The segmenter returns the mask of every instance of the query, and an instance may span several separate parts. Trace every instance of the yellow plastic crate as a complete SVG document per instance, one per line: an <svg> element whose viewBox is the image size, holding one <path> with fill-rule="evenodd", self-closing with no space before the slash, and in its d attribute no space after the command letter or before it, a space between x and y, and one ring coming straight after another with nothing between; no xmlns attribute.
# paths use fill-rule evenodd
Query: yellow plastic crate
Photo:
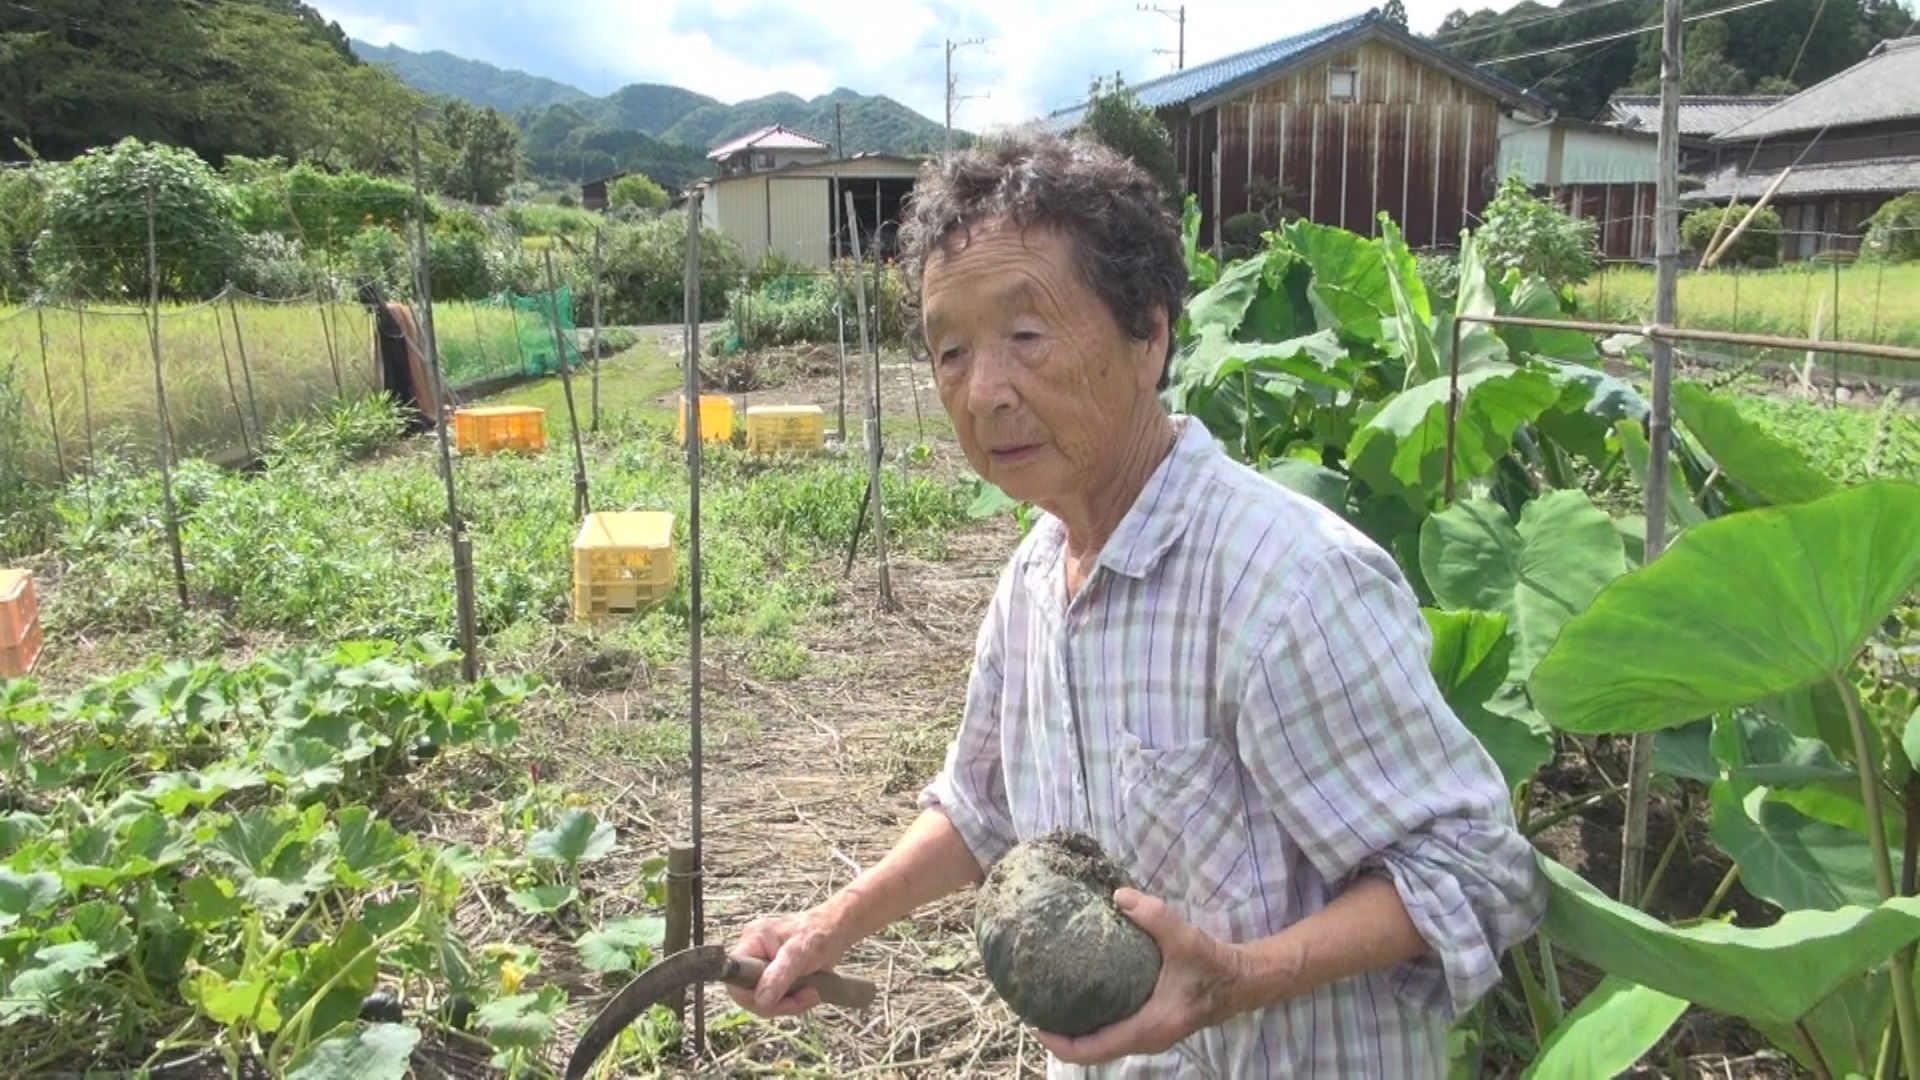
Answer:
<svg viewBox="0 0 1920 1080"><path fill-rule="evenodd" d="M530 406L484 406L459 409L454 412L454 431L456 451L460 453L489 454L503 450L542 451L545 445L544 409Z"/></svg>
<svg viewBox="0 0 1920 1080"><path fill-rule="evenodd" d="M676 582L672 542L673 514L662 511L617 511L589 513L573 545L574 573L573 601L576 618L635 612L656 604L671 594Z"/></svg>
<svg viewBox="0 0 1920 1080"><path fill-rule="evenodd" d="M747 450L759 453L787 453L808 454L821 452L824 448L824 412L819 406L800 405L796 406L751 406L746 411L745 421Z"/></svg>
<svg viewBox="0 0 1920 1080"><path fill-rule="evenodd" d="M37 596L31 573L23 569L0 569L0 678L21 678L31 672L42 650L42 633L38 616Z"/></svg>
<svg viewBox="0 0 1920 1080"><path fill-rule="evenodd" d="M733 401L725 395L700 395L699 433L703 442L730 442L733 434L734 420ZM678 399L675 441L683 445L686 441L688 414L686 397L682 394Z"/></svg>

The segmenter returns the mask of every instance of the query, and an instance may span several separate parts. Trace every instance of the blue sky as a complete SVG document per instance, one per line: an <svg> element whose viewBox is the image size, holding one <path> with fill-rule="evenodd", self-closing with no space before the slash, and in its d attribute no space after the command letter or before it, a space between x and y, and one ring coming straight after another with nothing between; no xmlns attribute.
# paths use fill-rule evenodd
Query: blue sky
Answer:
<svg viewBox="0 0 1920 1080"><path fill-rule="evenodd" d="M624 0L589 4L496 0L308 0L357 38L422 51L436 49L565 81L596 94L634 82L671 83L731 102L782 90L810 98L839 86L896 98L937 121L941 118L945 38L985 40L955 52L955 74L964 98L956 106L955 125L973 130L1022 121L1076 101L1096 74L1120 73L1136 82L1173 70L1177 27L1173 19L1137 10L1137 0L844 0L834 3L793 0ZM1378 0L1337 0L1300 4L1269 0L1195 0L1186 4L1188 64L1201 62L1365 10ZM1454 0L1407 0L1412 29L1430 33L1457 6L1507 8L1514 0L1467 4ZM1154 0L1160 7L1177 8L1177 0Z"/></svg>

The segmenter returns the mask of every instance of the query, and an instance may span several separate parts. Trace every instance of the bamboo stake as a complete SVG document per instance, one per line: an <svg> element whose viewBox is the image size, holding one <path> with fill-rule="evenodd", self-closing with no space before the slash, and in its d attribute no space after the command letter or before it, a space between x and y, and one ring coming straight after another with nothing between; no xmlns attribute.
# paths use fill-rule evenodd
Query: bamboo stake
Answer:
<svg viewBox="0 0 1920 1080"><path fill-rule="evenodd" d="M703 439L700 429L699 333L700 329L700 241L701 193L697 188L690 194L687 208L688 228L683 286L684 401L689 480L689 610L691 826L692 868L691 941L694 946L704 945L702 656L701 474ZM705 995L693 994L693 1056L702 1057L705 1046Z"/></svg>
<svg viewBox="0 0 1920 1080"><path fill-rule="evenodd" d="M239 356L244 383L246 388L249 408L252 418L254 430L261 433L264 440L264 430L261 423L253 381L251 377L250 364L243 337L236 303L231 293L228 294L229 311L234 330L236 350ZM217 305L215 309L216 319L218 314Z"/></svg>
<svg viewBox="0 0 1920 1080"><path fill-rule="evenodd" d="M591 289L592 351L590 430L596 435L600 432L601 412L600 406L601 320L600 286L603 269L603 232L597 228L594 237L593 264Z"/></svg>
<svg viewBox="0 0 1920 1080"><path fill-rule="evenodd" d="M670 843L667 852L665 911L665 930L662 955L671 956L689 947L691 933L693 885L697 877L696 851L689 843ZM678 992L669 1001L677 1022L683 1018L686 1004L686 993Z"/></svg>
<svg viewBox="0 0 1920 1080"><path fill-rule="evenodd" d="M563 386L574 454L574 500L576 520L583 521L588 511L589 493L579 426L574 402L558 303L558 288L550 249L543 251L557 362Z"/></svg>
<svg viewBox="0 0 1920 1080"><path fill-rule="evenodd" d="M448 434L449 420L435 337L430 284L429 249L425 228L425 208L417 119L410 127L415 208L416 245L413 272L421 310L420 328L434 410L440 464L447 504L449 536L455 578L458 630L462 654L462 676L469 684L477 679L477 638L474 614L471 551L458 507Z"/></svg>
<svg viewBox="0 0 1920 1080"><path fill-rule="evenodd" d="M1711 268L1740 237L1760 212L1764 209L1792 171L1791 165L1778 174L1753 207L1749 209L1740 222L1717 248L1710 246L1700 265L1701 269ZM1663 207L1656 207L1656 212L1662 214L1667 213Z"/></svg>
<svg viewBox="0 0 1920 1080"><path fill-rule="evenodd" d="M240 404L231 366L231 358L227 345L225 331L216 305L213 311L213 319L222 354L223 370L231 402L235 410L243 445L243 450L250 461L254 458L254 450L249 436L245 413Z"/></svg>
<svg viewBox="0 0 1920 1080"><path fill-rule="evenodd" d="M185 610L189 602L178 516L171 483L171 471L173 452L171 429L166 400L159 326L159 282L157 268L153 190L149 184L146 195L147 254L149 281L148 326L154 366L158 437L158 458L161 474L165 528L172 559L176 590L181 607Z"/></svg>
<svg viewBox="0 0 1920 1080"><path fill-rule="evenodd" d="M95 452L93 437L93 417L91 405L89 366L84 329L85 325L84 303L76 305L76 324L83 410L84 433L87 451L85 478L86 499L91 513L91 475Z"/></svg>
<svg viewBox="0 0 1920 1080"><path fill-rule="evenodd" d="M882 436L880 425L880 368L878 350L872 346L868 320L868 308L865 278L858 270L862 258L857 225L851 231L852 252L855 263L856 296L862 353L870 357L866 429L869 471L869 501L872 509L876 550L879 560L879 578L882 604L890 608L894 605L887 552L883 494L881 476ZM848 219L856 223L853 192L846 192Z"/></svg>
<svg viewBox="0 0 1920 1080"><path fill-rule="evenodd" d="M336 387L336 396L340 398L346 397L336 348L323 300L316 302L316 309L320 317L325 345L330 363L330 367Z"/></svg>
<svg viewBox="0 0 1920 1080"><path fill-rule="evenodd" d="M68 476L64 458L63 442L60 433L48 358L47 337L44 320L44 308L36 303L35 311L38 333L40 358L43 376L43 384L47 401L48 420L53 442L57 467L62 485L66 483Z"/></svg>

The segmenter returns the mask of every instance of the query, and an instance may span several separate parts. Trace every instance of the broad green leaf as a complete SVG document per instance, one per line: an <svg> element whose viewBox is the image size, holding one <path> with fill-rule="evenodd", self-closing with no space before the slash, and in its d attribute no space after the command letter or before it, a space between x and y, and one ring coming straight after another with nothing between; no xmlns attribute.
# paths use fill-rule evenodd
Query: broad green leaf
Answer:
<svg viewBox="0 0 1920 1080"><path fill-rule="evenodd" d="M1296 459L1281 459L1265 466L1259 470L1266 477L1337 512L1344 512L1346 503L1347 476L1312 462Z"/></svg>
<svg viewBox="0 0 1920 1080"><path fill-rule="evenodd" d="M48 909L60 899L62 892L61 877L50 873L38 872L25 875L0 867L0 929L10 925L22 917Z"/></svg>
<svg viewBox="0 0 1920 1080"><path fill-rule="evenodd" d="M401 1080L407 1075L412 1052L421 1037L419 1031L409 1025L390 1023L356 1024L307 1047L291 1061L287 1080Z"/></svg>
<svg viewBox="0 0 1920 1080"><path fill-rule="evenodd" d="M1744 418L1730 398L1715 395L1696 383L1681 381L1674 386L1674 413L1723 473L1774 504L1805 503L1830 494L1836 489L1832 480L1811 466L1801 452L1783 443L1760 426Z"/></svg>
<svg viewBox="0 0 1920 1080"><path fill-rule="evenodd" d="M1552 736L1546 729L1488 710L1487 703L1507 679L1512 643L1506 632L1506 618L1500 614L1478 611L1440 611L1422 608L1434 640L1429 666L1451 709L1493 758L1511 789L1529 777L1552 757Z"/></svg>
<svg viewBox="0 0 1920 1080"><path fill-rule="evenodd" d="M201 928L211 928L221 926L237 916L240 911L236 888L230 880L202 874L186 879L179 888L185 903L181 913L187 924Z"/></svg>
<svg viewBox="0 0 1920 1080"><path fill-rule="evenodd" d="M296 841L297 824L294 819L260 805L234 815L218 827L206 846L207 852L245 874L264 875L269 873L273 860L286 845Z"/></svg>
<svg viewBox="0 0 1920 1080"><path fill-rule="evenodd" d="M1666 493L1668 512L1667 538L1670 544L1676 532L1706 522L1706 516L1695 503L1678 462L1670 456L1667 464L1669 477ZM1615 431L1622 453L1637 484L1644 492L1649 476L1651 448L1640 421L1622 420L1616 423ZM1644 522L1640 534L1641 545L1644 546L1645 528Z"/></svg>
<svg viewBox="0 0 1920 1080"><path fill-rule="evenodd" d="M1715 757L1735 779L1739 797L1755 787L1789 788L1815 784L1838 784L1857 791L1857 777L1851 768L1837 762L1824 742L1798 736L1782 724L1765 715L1745 708L1717 717L1713 723L1712 746Z"/></svg>
<svg viewBox="0 0 1920 1080"><path fill-rule="evenodd" d="M1530 354L1576 364L1598 363L1599 354L1591 336L1586 331L1499 325L1496 330L1512 352ZM1521 281L1506 304L1502 305L1502 314L1539 319L1565 319L1571 317L1563 308L1551 285L1538 276L1530 276Z"/></svg>
<svg viewBox="0 0 1920 1080"><path fill-rule="evenodd" d="M1393 302L1392 319L1383 325L1384 335L1406 364L1405 385L1414 385L1443 375L1432 335L1432 312L1429 298L1412 253L1407 247L1399 227L1383 212L1380 216L1380 246Z"/></svg>
<svg viewBox="0 0 1920 1080"><path fill-rule="evenodd" d="M1607 585L1586 611L1567 623L1532 675L1528 688L1537 707L1557 728L1584 733L1625 733L1656 730L1809 685L1841 669L1920 575L1920 485L1880 480L1805 504L1741 512L1689 529L1659 559Z"/></svg>
<svg viewBox="0 0 1920 1080"><path fill-rule="evenodd" d="M85 974L105 966L108 961L92 941L74 941L41 947L34 952L30 965L16 975L7 986L6 1000L0 1000L0 1024L20 1015L44 1015L46 1005L62 993L78 985Z"/></svg>
<svg viewBox="0 0 1920 1080"><path fill-rule="evenodd" d="M528 841L528 853L533 857L558 861L570 865L580 862L595 861L610 855L615 845L615 830L610 823L600 822L587 810L575 809L566 813L555 827L535 832Z"/></svg>
<svg viewBox="0 0 1920 1080"><path fill-rule="evenodd" d="M1904 723L1902 741L1902 747L1910 762L1916 769L1920 769L1920 709L1916 709Z"/></svg>
<svg viewBox="0 0 1920 1080"><path fill-rule="evenodd" d="M1721 767L1711 750L1712 721L1703 720L1660 732L1656 735L1653 768L1657 774L1711 784L1721 777Z"/></svg>
<svg viewBox="0 0 1920 1080"><path fill-rule="evenodd" d="M496 999L479 1008L474 1017L476 1024L484 1031L489 1042L498 1049L518 1048L540 1049L553 1037L555 1016L566 1003L566 994L558 987L549 983L536 994L518 994Z"/></svg>
<svg viewBox="0 0 1920 1080"><path fill-rule="evenodd" d="M1609 975L1596 986L1547 1038L1538 1056L1521 1075L1525 1078L1614 1077L1627 1071L1660 1041L1689 1006L1687 1001Z"/></svg>
<svg viewBox="0 0 1920 1080"><path fill-rule="evenodd" d="M451 871L462 880L469 880L485 871L488 866L487 858L473 850L471 846L464 843L454 843L441 848L435 856L437 862Z"/></svg>
<svg viewBox="0 0 1920 1080"><path fill-rule="evenodd" d="M1552 491L1525 504L1517 528L1497 503L1464 499L1429 518L1422 529L1420 549L1421 572L1442 607L1500 612L1507 618L1515 643L1510 679L1524 681L1567 621L1587 607L1601 588L1626 571L1625 556L1610 518L1581 491Z"/></svg>
<svg viewBox="0 0 1920 1080"><path fill-rule="evenodd" d="M1217 282L1194 297L1186 306L1186 316L1196 337L1208 327L1219 327L1230 335L1238 330L1245 317L1247 309L1259 292L1264 268L1263 259L1251 258L1232 265L1221 276Z"/></svg>
<svg viewBox="0 0 1920 1080"><path fill-rule="evenodd" d="M636 917L611 921L583 935L576 943L583 965L596 972L607 973L628 970L634 966L636 950L657 949L665 940L665 919L658 917Z"/></svg>
<svg viewBox="0 0 1920 1080"><path fill-rule="evenodd" d="M1320 327L1376 343L1383 342L1381 317L1395 309L1386 266L1380 249L1371 239L1348 231L1297 219L1282 230L1287 241L1313 270L1308 291Z"/></svg>
<svg viewBox="0 0 1920 1080"><path fill-rule="evenodd" d="M293 735L283 731L276 733L261 750L261 758L296 797L307 792L326 789L338 784L344 777L339 756L331 745L319 739Z"/></svg>
<svg viewBox="0 0 1920 1080"><path fill-rule="evenodd" d="M967 512L969 517L978 520L991 518L1003 512L1010 511L1020 504L997 486L982 480L976 480L976 492Z"/></svg>
<svg viewBox="0 0 1920 1080"><path fill-rule="evenodd" d="M1530 366L1548 374L1560 389L1560 398L1536 419L1536 426L1552 442L1597 464L1608 459L1608 438L1620 421L1631 420L1643 425L1651 407L1632 385L1595 367L1538 357L1530 359Z"/></svg>
<svg viewBox="0 0 1920 1080"><path fill-rule="evenodd" d="M1739 863L1741 882L1747 890L1785 910L1830 910L1848 905L1871 905L1878 897L1868 843L1860 834L1815 821L1788 806L1765 799L1765 789L1755 789L1743 801L1731 786L1724 782L1713 785L1711 834L1716 844Z"/></svg>
<svg viewBox="0 0 1920 1080"><path fill-rule="evenodd" d="M350 920L331 937L300 950L296 958L300 972L286 984L278 998L283 1012L290 1015L332 980L332 986L314 1007L310 1030L321 1034L357 1017L363 999L378 983L381 955L368 949L376 940L360 920Z"/></svg>
<svg viewBox="0 0 1920 1080"><path fill-rule="evenodd" d="M1410 501L1424 506L1442 493L1446 458L1449 379L1442 377L1400 392L1365 422L1348 446L1349 471L1378 491L1401 494ZM1514 431L1556 400L1558 392L1546 375L1492 363L1460 376L1459 387L1462 399L1454 453L1457 484L1487 473L1497 459L1510 450Z"/></svg>
<svg viewBox="0 0 1920 1080"><path fill-rule="evenodd" d="M1863 837L1867 835L1867 816L1856 781L1849 789L1836 784L1791 788L1771 788L1764 794L1768 802L1790 807L1807 818ZM1905 829L1904 813L1897 800L1888 799L1882 802L1883 826L1889 845L1897 850L1904 841Z"/></svg>
<svg viewBox="0 0 1920 1080"><path fill-rule="evenodd" d="M1789 1052L1810 1074L1815 1074L1815 1056L1808 1048L1803 1035L1811 1034L1817 1047L1819 1064L1836 1078L1873 1075L1882 1036L1892 1024L1890 975L1882 971L1850 981L1818 1004L1796 1025L1757 1023L1756 1027L1776 1046Z"/></svg>
<svg viewBox="0 0 1920 1080"><path fill-rule="evenodd" d="M516 908L528 914L548 914L556 912L577 899L578 893L574 886L562 884L549 884L515 890L509 893L508 899Z"/></svg>
<svg viewBox="0 0 1920 1080"><path fill-rule="evenodd" d="M66 923L55 932L60 938L93 943L103 960L110 961L124 954L133 947L135 939L130 927L128 914L119 904L93 899L73 909Z"/></svg>
<svg viewBox="0 0 1920 1080"><path fill-rule="evenodd" d="M273 1000L270 981L242 979L231 980L210 969L202 969L181 985L181 995L217 1024L230 1027L253 1017L259 1031L272 1032L279 1028L282 1017Z"/></svg>
<svg viewBox="0 0 1920 1080"><path fill-rule="evenodd" d="M340 843L341 865L350 884L363 887L372 883L377 872L397 862L406 851L406 844L389 824L375 817L372 811L362 806L352 806L341 810L336 817Z"/></svg>
<svg viewBox="0 0 1920 1080"><path fill-rule="evenodd" d="M1441 370L1448 368L1452 352L1452 331L1458 315L1493 315L1498 313L1498 299L1480 254L1477 239L1468 235L1463 241L1459 258L1457 294L1454 310L1445 314L1434 334ZM1493 327L1485 323L1470 322L1461 325L1459 369L1463 374L1482 365L1502 363L1508 359L1508 349Z"/></svg>
<svg viewBox="0 0 1920 1080"><path fill-rule="evenodd" d="M1247 372L1258 377L1261 388L1269 377L1284 376L1335 390L1351 389L1358 375L1358 365L1332 331L1322 331L1277 342L1241 342L1227 339L1222 331L1212 327L1203 334L1188 359L1191 375L1197 375L1205 385L1216 386Z"/></svg>
<svg viewBox="0 0 1920 1080"><path fill-rule="evenodd" d="M1794 911L1764 928L1739 928L1715 920L1676 927L1607 897L1571 870L1539 854L1535 860L1547 878L1548 902L1543 932L1562 949L1610 974L1719 1012L1756 1021L1789 1023L1857 974L1882 963L1898 949L1920 938L1920 898L1894 898L1872 908L1851 907L1835 911Z"/></svg>

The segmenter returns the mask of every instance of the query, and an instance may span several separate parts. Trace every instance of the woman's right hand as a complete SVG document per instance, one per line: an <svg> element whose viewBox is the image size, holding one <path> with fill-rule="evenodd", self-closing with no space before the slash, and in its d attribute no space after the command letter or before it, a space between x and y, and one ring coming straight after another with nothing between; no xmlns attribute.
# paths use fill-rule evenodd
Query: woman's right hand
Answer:
<svg viewBox="0 0 1920 1080"><path fill-rule="evenodd" d="M804 976L829 969L844 955L850 943L842 943L833 919L823 909L815 908L803 913L759 918L743 929L735 953L765 962L767 966L755 990L747 991L729 986L729 993L739 1006L763 1017L795 1016L819 1005L819 994L811 988L793 989L793 984Z"/></svg>

